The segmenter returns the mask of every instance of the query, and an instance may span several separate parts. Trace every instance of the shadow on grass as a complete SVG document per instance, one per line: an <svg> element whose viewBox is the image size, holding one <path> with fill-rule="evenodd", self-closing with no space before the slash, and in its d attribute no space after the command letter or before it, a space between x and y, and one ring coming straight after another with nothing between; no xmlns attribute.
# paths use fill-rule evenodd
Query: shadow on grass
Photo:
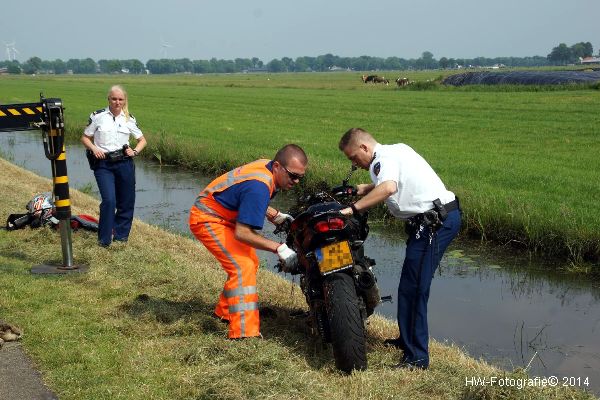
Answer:
<svg viewBox="0 0 600 400"><path fill-rule="evenodd" d="M1 255L6 259L15 259L20 261L26 264L30 264L29 263L33 265L36 261L36 259L32 256L24 252L18 250L10 249L3 249Z"/></svg>
<svg viewBox="0 0 600 400"><path fill-rule="evenodd" d="M308 319L301 310L273 305L267 302L262 302L260 309L261 331L264 338L268 340L273 340L288 348L305 359L308 365L316 370L333 367L333 356L330 345L324 343L321 337L312 334ZM134 319L144 319L149 317L161 324L168 325L173 325L183 320L194 326L193 330L178 331L177 335L194 335L199 331L203 333L223 335L223 339L226 339L226 327L225 323L213 316L214 303L208 303L198 298L185 301L177 301L161 298L151 297L146 294L140 294L130 302L124 304L119 308ZM369 337L367 343L368 351L378 340Z"/></svg>
<svg viewBox="0 0 600 400"><path fill-rule="evenodd" d="M325 343L321 336L317 336L312 330L308 315L303 312L305 310L293 309L262 303L265 305L261 309L261 332L267 339L276 338L278 341L291 348L297 353L304 356L311 368L318 370L325 368L334 368L334 359L331 344ZM381 346L383 342L380 338L371 336L367 332L366 343L367 353L376 350L376 347Z"/></svg>
<svg viewBox="0 0 600 400"><path fill-rule="evenodd" d="M161 298L152 297L146 294L140 294L132 301L124 304L119 308L133 318L140 319L150 317L160 324L171 325L179 321L184 320L191 323L204 333L214 333L223 331L223 323L212 317L212 310L214 306L207 303L199 299L193 299L186 301L177 301ZM188 332L189 335L194 332Z"/></svg>
<svg viewBox="0 0 600 400"><path fill-rule="evenodd" d="M312 333L308 318L304 315L303 310L289 308L262 302L260 308L261 328L261 332L266 339L272 339L291 349L296 353L304 358L309 366L313 369L320 370L327 367L333 360L333 355L331 350L331 346L323 342L322 338L317 336Z"/></svg>

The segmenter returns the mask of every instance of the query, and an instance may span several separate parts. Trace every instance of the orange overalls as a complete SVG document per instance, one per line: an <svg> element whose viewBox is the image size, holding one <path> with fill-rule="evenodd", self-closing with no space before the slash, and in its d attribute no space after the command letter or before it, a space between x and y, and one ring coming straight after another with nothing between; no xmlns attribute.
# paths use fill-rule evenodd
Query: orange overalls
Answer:
<svg viewBox="0 0 600 400"><path fill-rule="evenodd" d="M214 311L216 316L229 321L229 338L260 336L258 297L256 286L256 278L259 262L254 248L235 239L235 225L238 212L227 209L215 200L214 195L232 186L248 180L256 180L266 184L272 197L275 187L272 173L266 166L271 160L261 159L242 166L220 176L211 182L198 196L190 211L189 225L191 231L217 259L221 264L228 276Z"/></svg>

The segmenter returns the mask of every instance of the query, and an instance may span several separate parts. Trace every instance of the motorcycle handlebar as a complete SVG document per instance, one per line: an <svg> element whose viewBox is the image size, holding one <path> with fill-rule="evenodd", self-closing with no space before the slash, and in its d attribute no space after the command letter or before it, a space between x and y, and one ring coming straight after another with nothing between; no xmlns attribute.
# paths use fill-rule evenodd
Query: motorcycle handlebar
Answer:
<svg viewBox="0 0 600 400"><path fill-rule="evenodd" d="M343 186L338 186L333 188L331 192L335 196L353 196L357 195L357 189L353 186L345 185L341 185Z"/></svg>
<svg viewBox="0 0 600 400"><path fill-rule="evenodd" d="M287 233L289 230L291 226L291 221L286 219L285 221L280 224L276 226L275 230L272 232L275 234L283 233Z"/></svg>

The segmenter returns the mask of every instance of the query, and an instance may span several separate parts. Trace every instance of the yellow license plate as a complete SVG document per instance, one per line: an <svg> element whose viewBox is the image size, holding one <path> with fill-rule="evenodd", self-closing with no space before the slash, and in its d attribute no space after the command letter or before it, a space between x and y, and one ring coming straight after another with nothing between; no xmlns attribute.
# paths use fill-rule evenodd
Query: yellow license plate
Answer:
<svg viewBox="0 0 600 400"><path fill-rule="evenodd" d="M328 245L316 250L316 256L321 274L327 274L339 270L353 266L353 259L348 241L344 241Z"/></svg>

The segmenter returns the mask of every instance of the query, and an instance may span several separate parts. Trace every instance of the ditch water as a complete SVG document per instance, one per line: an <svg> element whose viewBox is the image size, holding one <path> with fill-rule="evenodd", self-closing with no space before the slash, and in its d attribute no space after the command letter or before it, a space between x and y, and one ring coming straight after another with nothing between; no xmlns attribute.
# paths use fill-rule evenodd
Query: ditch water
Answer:
<svg viewBox="0 0 600 400"><path fill-rule="evenodd" d="M528 372L531 377L557 377L559 386L566 382L600 395L600 283L584 276L580 279L543 271L541 267L518 260L509 254L495 260L480 254L459 243L450 248L433 280L429 305L429 330L432 337L443 343L453 343L474 357L483 359L497 366L509 369L529 366ZM188 211L197 193L213 178L144 160L136 160L136 217L147 222L189 236L187 225ZM375 270L382 295L391 295L395 302L401 263L404 257L404 241L372 225L370 235L365 243L365 253L376 260ZM0 157L45 177L51 177L50 164L44 155L40 132L18 132L14 133L0 133ZM82 145L68 144L67 159L70 187L99 196L93 174L89 169ZM396 303L382 303L375 311L395 321ZM276 264L276 255L258 251L262 261L270 268ZM265 223L265 233L272 236L272 225ZM283 200L275 199L275 206Z"/></svg>

